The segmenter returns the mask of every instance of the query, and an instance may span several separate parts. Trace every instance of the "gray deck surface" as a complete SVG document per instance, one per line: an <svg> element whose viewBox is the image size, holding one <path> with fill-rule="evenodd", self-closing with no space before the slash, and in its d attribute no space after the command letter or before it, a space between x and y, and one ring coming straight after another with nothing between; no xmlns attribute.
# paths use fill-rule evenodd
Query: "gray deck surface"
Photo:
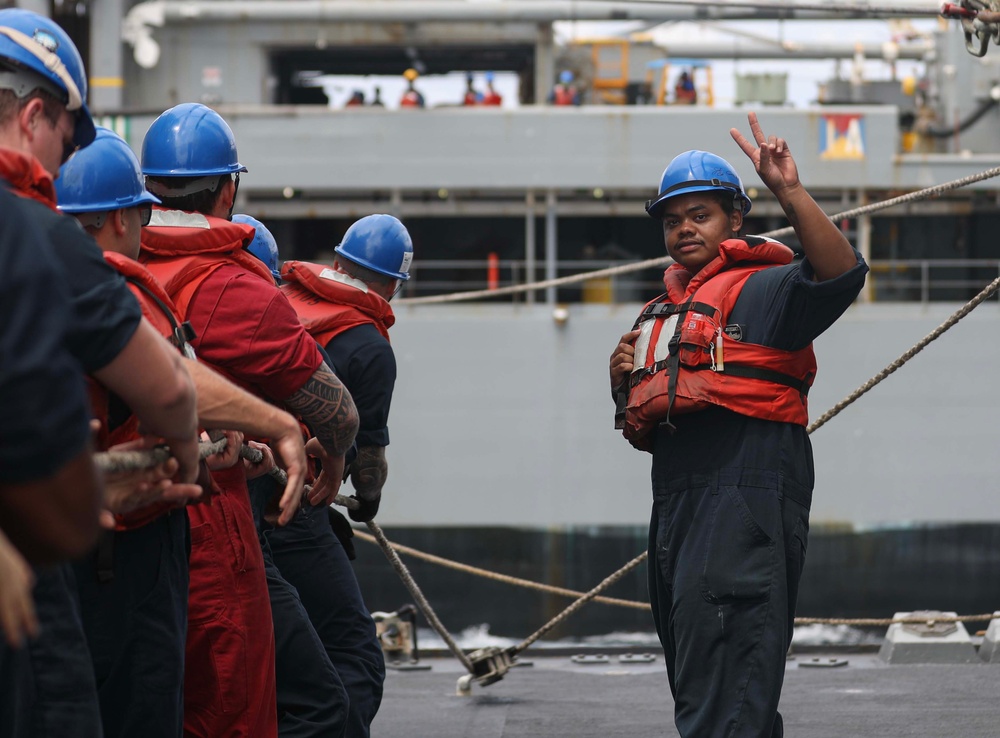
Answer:
<svg viewBox="0 0 1000 738"><path fill-rule="evenodd" d="M454 659L429 659L431 672L388 672L382 707L372 727L372 738L498 738L564 736L583 738L677 736L672 720L673 706L661 657L651 665L621 665L613 655L606 665L577 665L567 657L537 656L529 651L525 656L534 666L514 668L499 682L487 687L473 685L471 697L455 697L457 678L466 672ZM780 709L785 721L785 735L794 738L837 738L860 737L995 738L1000 735L1000 665L948 665L886 666L872 653L802 654L789 661ZM837 668L799 668L799 663L827 655L848 660L848 666Z"/></svg>

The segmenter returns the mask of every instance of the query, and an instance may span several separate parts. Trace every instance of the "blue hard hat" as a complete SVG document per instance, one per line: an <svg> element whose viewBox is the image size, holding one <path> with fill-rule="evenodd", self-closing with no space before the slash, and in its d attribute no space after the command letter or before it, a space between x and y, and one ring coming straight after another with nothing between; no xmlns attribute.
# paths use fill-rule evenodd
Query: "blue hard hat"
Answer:
<svg viewBox="0 0 1000 738"><path fill-rule="evenodd" d="M350 226L339 245L335 248L335 252L347 260L380 274L404 281L410 279L409 270L413 253L412 241L404 225L395 217L385 214L373 214L360 219Z"/></svg>
<svg viewBox="0 0 1000 738"><path fill-rule="evenodd" d="M665 202L669 199L684 194L706 191L720 191L733 193L735 207L745 215L751 210L751 201L745 192L740 178L731 164L717 155L705 151L691 150L677 156L668 164L661 177L658 196L646 202L646 212L652 217L660 219Z"/></svg>
<svg viewBox="0 0 1000 738"><path fill-rule="evenodd" d="M61 168L55 187L60 210L68 213L101 212L127 208L145 204L157 204L161 201L146 190L138 159L127 143L114 132L98 126L94 142L71 157Z"/></svg>
<svg viewBox="0 0 1000 738"><path fill-rule="evenodd" d="M141 160L142 171L146 176L163 177L197 177L228 174L248 171L238 160L235 138L229 126L217 112L200 103L183 103L165 111L151 125L143 141Z"/></svg>
<svg viewBox="0 0 1000 738"><path fill-rule="evenodd" d="M485 72L484 77L486 82L490 82L494 81L494 72L492 71L489 71Z"/></svg>
<svg viewBox="0 0 1000 738"><path fill-rule="evenodd" d="M559 78L562 83L567 84L573 80L573 74L570 70L565 70L560 73Z"/></svg>
<svg viewBox="0 0 1000 738"><path fill-rule="evenodd" d="M44 89L65 104L66 109L76 116L73 141L78 148L87 147L95 138L95 128L91 114L86 104L88 90L86 73L83 61L76 47L63 29L50 19L28 10L9 8L0 11L0 88L13 90L18 97L24 97L37 89Z"/></svg>
<svg viewBox="0 0 1000 738"><path fill-rule="evenodd" d="M267 266L276 281L280 281L281 277L279 269L279 252L275 238L268 228L260 221L246 214L234 214L231 222L253 226L256 232L252 242L247 246L247 250Z"/></svg>

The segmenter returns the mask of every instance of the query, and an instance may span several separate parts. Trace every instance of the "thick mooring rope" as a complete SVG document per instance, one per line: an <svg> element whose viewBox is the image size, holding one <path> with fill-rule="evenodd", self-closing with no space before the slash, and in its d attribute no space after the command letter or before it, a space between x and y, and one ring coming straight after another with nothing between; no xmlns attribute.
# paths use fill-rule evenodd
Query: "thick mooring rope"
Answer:
<svg viewBox="0 0 1000 738"><path fill-rule="evenodd" d="M441 622L404 564L385 536L381 528L374 521L370 521L366 524L392 566L399 576L429 623L442 638L452 653L471 674L474 670L473 666L467 655L462 651Z"/></svg>
<svg viewBox="0 0 1000 738"><path fill-rule="evenodd" d="M104 474L113 475L152 468L168 461L171 457L169 449L164 446L147 450L102 452L93 454L94 463L97 469ZM227 439L223 438L215 442L199 442L199 458L203 460L224 450L227 444Z"/></svg>
<svg viewBox="0 0 1000 738"><path fill-rule="evenodd" d="M390 543L393 549L400 553L453 570L512 585L558 595L577 598L584 597L591 594L537 582L507 575L476 567L415 549L398 543ZM827 625L879 626L897 623L928 623L928 618L904 618L900 619L884 618L825 618L797 617L794 621L796 625L822 624ZM590 600L605 604L647 611L651 608L648 602L599 596L592 596ZM993 619L994 614L987 614L935 617L932 622L966 622L987 621ZM373 544L378 542L375 537L355 530L356 537ZM648 555L644 551L635 561L640 563ZM631 562L625 566L631 566Z"/></svg>
<svg viewBox="0 0 1000 738"><path fill-rule="evenodd" d="M584 592L536 582L491 571L434 555L397 543L390 543L397 552L451 569L492 580L530 589L574 598L584 596ZM642 602L601 596L594 596L593 601L613 605L648 610L650 604ZM370 543L378 543L374 537L359 531L354 531L357 537Z"/></svg>
<svg viewBox="0 0 1000 738"><path fill-rule="evenodd" d="M646 559L647 553L643 552L604 580L588 592L580 597L560 613L520 643L514 647L513 652L520 652L526 649L533 643L570 616L588 602L596 597L598 593L616 583L626 574L635 568Z"/></svg>
<svg viewBox="0 0 1000 738"><path fill-rule="evenodd" d="M667 256L655 258L583 273L531 283L512 285L496 289L477 290L430 296L398 299L398 304L407 305L439 304L503 296L556 287L634 272L656 267L666 266L672 260ZM830 220L835 221L852 218L900 205L933 197L948 191L981 181L1000 176L1000 167L995 167L981 172L890 199L857 207L829 216ZM773 238L791 235L795 230L789 226L758 235Z"/></svg>
<svg viewBox="0 0 1000 738"><path fill-rule="evenodd" d="M815 431L885 379L901 367L932 342L966 316L980 304L1000 289L1000 277L998 277L971 300L916 344L853 392L814 421L808 428L809 433Z"/></svg>

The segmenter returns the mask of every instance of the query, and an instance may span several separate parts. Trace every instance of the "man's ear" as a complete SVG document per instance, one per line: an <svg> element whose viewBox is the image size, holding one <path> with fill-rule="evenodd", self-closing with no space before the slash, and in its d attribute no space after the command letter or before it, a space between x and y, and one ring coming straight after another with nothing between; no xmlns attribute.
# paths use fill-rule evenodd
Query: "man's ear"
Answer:
<svg viewBox="0 0 1000 738"><path fill-rule="evenodd" d="M18 121L21 132L30 140L34 140L37 127L44 118L44 102L38 97L33 98L23 107L18 115Z"/></svg>
<svg viewBox="0 0 1000 738"><path fill-rule="evenodd" d="M217 202L218 206L218 210L223 214L220 217L225 217L233 211L236 192L236 187L233 181L230 179L223 183L219 198Z"/></svg>
<svg viewBox="0 0 1000 738"><path fill-rule="evenodd" d="M112 213L109 219L112 223L116 235L123 235L126 231L127 226L126 221L125 209L118 209Z"/></svg>
<svg viewBox="0 0 1000 738"><path fill-rule="evenodd" d="M734 234L738 234L742 228L743 224L743 215L741 211L737 209L734 209L730 216L731 229Z"/></svg>

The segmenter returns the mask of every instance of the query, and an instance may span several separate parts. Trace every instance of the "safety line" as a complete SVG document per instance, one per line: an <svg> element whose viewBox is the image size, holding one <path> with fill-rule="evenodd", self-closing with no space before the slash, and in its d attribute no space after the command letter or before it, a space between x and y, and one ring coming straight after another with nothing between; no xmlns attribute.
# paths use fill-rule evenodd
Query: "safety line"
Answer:
<svg viewBox="0 0 1000 738"><path fill-rule="evenodd" d="M406 306L458 302L485 298L498 297L561 286L634 272L666 265L673 261L668 255L652 259L530 283L511 285L494 289L468 291L420 297L401 298L394 302ZM886 200L857 207L828 216L833 221L853 218L904 204L929 198L970 184L1000 176L1000 167L994 167L978 173ZM777 238L793 234L795 230L791 226L759 234L764 237Z"/></svg>
<svg viewBox="0 0 1000 738"><path fill-rule="evenodd" d="M395 542L391 544L396 551L432 563L448 568L520 587L571 597L580 597L586 593L579 591L536 582L491 571L434 555ZM595 602L639 609L648 609L650 604L641 602L615 598L598 596L593 598ZM377 543L376 539L368 534L355 530L355 535L363 540L372 543Z"/></svg>
<svg viewBox="0 0 1000 738"><path fill-rule="evenodd" d="M93 458L95 466L103 474L112 475L152 468L168 461L171 457L169 448L164 445L146 450L120 451L113 451L94 453ZM227 444L227 439L223 438L216 442L199 442L199 459L203 460L224 450Z"/></svg>
<svg viewBox="0 0 1000 738"><path fill-rule="evenodd" d="M900 17L932 18L942 14L941 7L887 5L881 6L864 3L844 3L833 1L827 3L785 2L767 2L760 0L735 1L731 0L722 4L728 10L741 9L782 11L811 11L827 13L836 12L850 18L868 17L874 19ZM661 6L692 6L691 0L577 0L577 2L611 2L617 4ZM727 20L724 16L717 20ZM629 20L639 20L635 17Z"/></svg>
<svg viewBox="0 0 1000 738"><path fill-rule="evenodd" d="M1000 287L1000 277L998 277L971 300L916 344L853 392L814 421L807 429L811 433L821 427L847 407L884 380L968 314L980 304L994 294Z"/></svg>
<svg viewBox="0 0 1000 738"><path fill-rule="evenodd" d="M582 598L594 593L594 589L587 593L532 581L487 570L421 551L402 544L386 541L397 552L447 568L492 580L538 591L565 596ZM896 623L961 622L989 621L995 617L994 613L969 615L936 617L931 620L927 618L828 618L796 617L794 621L795 625L808 625L812 624L835 625L872 626L888 625ZM648 602L598 596L591 596L590 600L605 604L647 611L651 608ZM373 544L379 543L376 537L355 529L355 537ZM646 558L648 553L644 552L626 566L629 570ZM532 642L538 638L531 637Z"/></svg>
<svg viewBox="0 0 1000 738"><path fill-rule="evenodd" d="M385 536L381 528L373 521L369 521L367 525L395 571L400 577L429 623L442 638L455 657L463 664L470 674L474 672L473 666L467 655L462 651L441 622L404 564Z"/></svg>

